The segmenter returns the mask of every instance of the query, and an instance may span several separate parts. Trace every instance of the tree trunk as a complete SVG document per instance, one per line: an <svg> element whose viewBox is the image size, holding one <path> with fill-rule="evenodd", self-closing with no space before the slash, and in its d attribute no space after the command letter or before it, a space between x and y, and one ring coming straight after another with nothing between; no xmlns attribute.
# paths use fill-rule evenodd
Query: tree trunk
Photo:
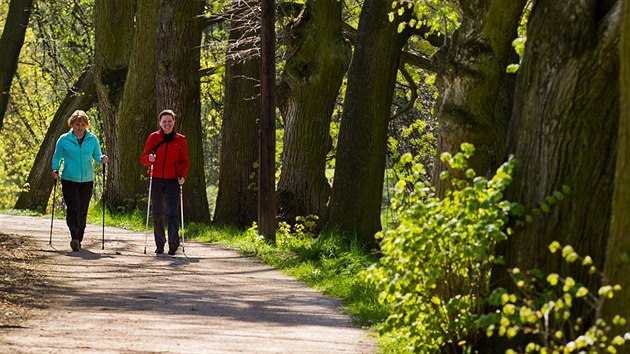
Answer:
<svg viewBox="0 0 630 354"><path fill-rule="evenodd" d="M139 161L145 142L144 138L157 129L157 107L155 74L157 69L156 49L157 35L157 19L159 7L159 0L138 0L137 5L133 47L120 103L116 123L121 129L117 130L117 147L109 144L109 150L116 149L116 154L110 159L109 168L109 176L105 199L110 208L131 211L141 206L141 201L146 201L148 191L146 182L147 170Z"/></svg>
<svg viewBox="0 0 630 354"><path fill-rule="evenodd" d="M607 8L596 0L582 1L572 0L567 2L537 2L532 11L528 27L528 37L524 58L519 72L514 110L510 131L508 151L514 153L518 162L512 186L507 194L507 199L523 203L527 209L536 207L555 191L561 191L566 184L573 191L569 196L551 208L550 212L534 218L534 222L511 237L505 245L506 266L524 269L538 268L545 272L571 274L586 285L596 286L597 281L587 275L587 269L580 267L573 273L559 257L550 257L545 250L554 239L565 245L572 245L579 254L591 256L599 270L603 265L611 214L611 201L616 151L616 138L619 110L619 1L611 2Z"/></svg>
<svg viewBox="0 0 630 354"><path fill-rule="evenodd" d="M122 148L118 138L120 128L133 132L138 128L129 123L119 128L120 107L122 103L129 62L133 46L135 9L135 1L95 0L94 11L95 15L95 84L99 102L100 113L102 117L106 148L104 152L111 157L107 171L106 192L105 198L108 204L116 205L119 201L117 191L122 165L120 149ZM138 164L139 154L134 157L134 162Z"/></svg>
<svg viewBox="0 0 630 354"><path fill-rule="evenodd" d="M35 210L44 213L46 211L50 195L54 181L51 176L52 169L51 164L56 142L61 135L69 130L67 120L75 110L82 110L87 111L97 102L94 84L93 68L88 68L83 72L75 85L69 89L65 97L61 103L51 122L38 152L27 180L30 187L29 189L21 192L15 205L15 209L26 209Z"/></svg>
<svg viewBox="0 0 630 354"><path fill-rule="evenodd" d="M343 77L349 63L351 54L350 45L343 39L341 31L342 20L341 15L342 3L337 0L321 0L323 1L308 2L299 22L291 32L287 52L291 53L287 60L281 79L279 93L279 106L285 122L282 168L277 192L280 216L292 224L296 216L305 216L311 214L325 217L328 200L331 188L325 176L326 156L332 144L329 134L331 117Z"/></svg>
<svg viewBox="0 0 630 354"><path fill-rule="evenodd" d="M33 4L33 0L11 0L9 6L8 12L0 41L0 73L0 130L2 129L5 115L9 101L11 85L14 76L17 69L19 56L23 45L26 31L32 11Z"/></svg>
<svg viewBox="0 0 630 354"><path fill-rule="evenodd" d="M408 30L398 33L398 21L405 19L397 16L394 22L389 21L388 14L392 9L392 0L365 0L361 13L354 54L348 73L348 84L339 134L336 167L330 204L328 226L347 234L357 233L365 247L376 247L377 243L373 235L382 228L380 219L386 150L387 130L398 65L402 49L409 36Z"/></svg>
<svg viewBox="0 0 630 354"><path fill-rule="evenodd" d="M275 243L277 226L276 215L276 198L275 194L276 180L275 176L276 144L276 77L275 50L276 46L275 31L275 0L260 0L260 18L261 38L260 42L261 70L260 83L261 101L259 147L258 190L258 202L257 233L270 243Z"/></svg>
<svg viewBox="0 0 630 354"><path fill-rule="evenodd" d="M224 111L222 124L218 192L214 217L214 223L221 225L228 225L244 228L250 227L257 218L257 189L256 166L258 159L258 128L257 121L260 116L260 56L251 52L256 48L255 43L260 34L252 29L258 21L255 11L248 9L257 8L252 0L237 0L233 2L231 12L236 14L230 24L229 44L226 58Z"/></svg>
<svg viewBox="0 0 630 354"><path fill-rule="evenodd" d="M518 62L518 57L512 46L512 41L516 38L518 25L526 0L479 0L461 2L463 17L461 25L454 34L452 41L441 48L434 57L438 67L437 83L439 95L436 104L436 114L439 119L438 156L444 152L457 152L464 141L475 145L475 153L469 162L469 167L476 171L478 175L490 177L503 161L506 144L507 130L511 112L515 82L515 75L505 73L508 64ZM439 178L441 172L449 168L437 157L433 171L433 178L437 193L442 196L449 185L447 181Z"/></svg>
<svg viewBox="0 0 630 354"><path fill-rule="evenodd" d="M621 47L620 56L621 62L620 89L621 111L617 139L617 156L612 211L611 230L609 238L604 272L611 284L620 284L623 290L615 294L615 297L607 302L604 308L603 314L609 324L614 315L619 315L627 319L630 318L630 278L628 274L630 259L630 217L629 211L630 207L630 2L624 1L622 5L622 14Z"/></svg>
<svg viewBox="0 0 630 354"><path fill-rule="evenodd" d="M189 150L190 167L184 189L184 210L187 220L206 223L210 223L210 217L205 182L201 124L200 115L200 83L199 74L203 11L205 2L197 0L189 1L161 0L158 21L157 57L158 61L157 84L157 105L159 112L163 109L172 109L177 115L177 130L186 136Z"/></svg>

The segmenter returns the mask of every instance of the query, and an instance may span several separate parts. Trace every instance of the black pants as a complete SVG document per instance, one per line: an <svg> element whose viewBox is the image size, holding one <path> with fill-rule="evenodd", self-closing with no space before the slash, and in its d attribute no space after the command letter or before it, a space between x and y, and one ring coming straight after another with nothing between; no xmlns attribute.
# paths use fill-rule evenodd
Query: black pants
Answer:
<svg viewBox="0 0 630 354"><path fill-rule="evenodd" d="M67 210L66 221L70 231L72 239L83 240L84 233L86 226L86 221L90 200L92 196L93 185L93 181L87 182L75 182L61 179L62 191Z"/></svg>
<svg viewBox="0 0 630 354"><path fill-rule="evenodd" d="M179 226L179 195L180 189L177 179L163 179L153 177L151 197L153 205L154 236L157 249L163 249L166 242L165 230L164 226L165 222L164 218L166 213L166 220L168 227L168 242L170 248L177 249L180 243L178 232Z"/></svg>

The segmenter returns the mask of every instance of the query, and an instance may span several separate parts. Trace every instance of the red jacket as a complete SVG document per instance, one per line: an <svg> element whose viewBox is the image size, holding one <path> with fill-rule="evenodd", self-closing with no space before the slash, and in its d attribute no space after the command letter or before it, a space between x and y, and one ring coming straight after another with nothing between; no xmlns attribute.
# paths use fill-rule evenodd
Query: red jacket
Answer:
<svg viewBox="0 0 630 354"><path fill-rule="evenodd" d="M148 159L149 154L154 153L156 156L153 169L153 177L167 179L182 177L186 178L189 167L188 150L187 143L184 135L177 133L171 141L165 141L166 133L165 135L161 129L150 134L145 145L141 158L142 165L149 166L152 164Z"/></svg>

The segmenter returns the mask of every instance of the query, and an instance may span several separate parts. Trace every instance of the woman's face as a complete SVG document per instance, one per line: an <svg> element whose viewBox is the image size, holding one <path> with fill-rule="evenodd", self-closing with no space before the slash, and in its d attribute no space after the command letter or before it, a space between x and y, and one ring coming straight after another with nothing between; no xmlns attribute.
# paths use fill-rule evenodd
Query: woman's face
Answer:
<svg viewBox="0 0 630 354"><path fill-rule="evenodd" d="M77 136L82 137L85 132L85 131L87 128L87 124L83 121L79 120L75 120L72 124L72 130Z"/></svg>
<svg viewBox="0 0 630 354"><path fill-rule="evenodd" d="M159 124L164 133L168 134L172 132L175 124L175 121L172 116L167 114L168 115L163 115L160 119L160 120Z"/></svg>

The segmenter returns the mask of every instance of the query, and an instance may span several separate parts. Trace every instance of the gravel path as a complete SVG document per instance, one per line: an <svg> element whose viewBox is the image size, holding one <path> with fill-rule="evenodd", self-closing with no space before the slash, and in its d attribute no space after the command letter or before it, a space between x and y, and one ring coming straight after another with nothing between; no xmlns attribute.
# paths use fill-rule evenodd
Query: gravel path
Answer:
<svg viewBox="0 0 630 354"><path fill-rule="evenodd" d="M151 234L146 256L143 252L145 234L112 227L105 228L105 250L101 249L101 225L88 225L81 252L70 252L68 231L64 220L55 220L53 243L49 245L50 219L0 214L0 233L26 235L35 239L36 252L44 254L42 271L49 284L47 307L33 310L31 317L19 328L0 328L0 352L5 353L349 353L373 353L377 351L375 342L369 331L353 326L349 317L341 313L339 301L326 297L255 259L234 251L203 243L186 242L184 256L180 252L174 257L155 254Z"/></svg>

